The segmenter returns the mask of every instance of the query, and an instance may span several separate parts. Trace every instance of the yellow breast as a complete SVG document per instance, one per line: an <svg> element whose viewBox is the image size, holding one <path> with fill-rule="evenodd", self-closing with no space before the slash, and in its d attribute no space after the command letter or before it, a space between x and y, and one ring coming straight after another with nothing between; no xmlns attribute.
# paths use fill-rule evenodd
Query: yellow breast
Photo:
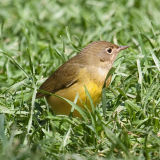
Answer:
<svg viewBox="0 0 160 160"><path fill-rule="evenodd" d="M90 76L86 71L87 70L82 70L79 75L79 80L74 84L68 88L65 88L60 90L55 93L56 94L60 96L68 99L72 101L72 103L75 99L76 95L78 95L77 105L81 107L85 106L84 105L84 102L91 110L89 101L87 100L88 98L85 92L85 87L86 87L92 99L95 106L99 101L100 100L103 83L96 83ZM71 110L71 106L64 100L54 96L55 95L48 97L48 101L52 108L55 113L58 114L68 115L69 114ZM80 116L78 112L79 111L74 111L73 114L73 116Z"/></svg>

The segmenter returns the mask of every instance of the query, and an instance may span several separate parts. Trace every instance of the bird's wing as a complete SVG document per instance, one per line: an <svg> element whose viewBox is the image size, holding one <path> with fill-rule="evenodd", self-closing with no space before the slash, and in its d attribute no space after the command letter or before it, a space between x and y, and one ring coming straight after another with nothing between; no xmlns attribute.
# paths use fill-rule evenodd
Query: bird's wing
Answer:
<svg viewBox="0 0 160 160"><path fill-rule="evenodd" d="M75 63L72 63L72 61L69 62L64 64L56 70L45 82L41 85L40 90L46 91L50 93L54 93L59 90L62 89L70 87L72 85L78 81L78 76L77 76L79 72L79 64ZM47 96L47 94L40 92L38 92L36 96L36 98L40 98L44 96Z"/></svg>

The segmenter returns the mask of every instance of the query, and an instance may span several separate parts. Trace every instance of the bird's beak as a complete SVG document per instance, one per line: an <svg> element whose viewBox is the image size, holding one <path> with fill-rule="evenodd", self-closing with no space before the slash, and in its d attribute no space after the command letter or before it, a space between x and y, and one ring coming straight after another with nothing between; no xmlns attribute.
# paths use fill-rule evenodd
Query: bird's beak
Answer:
<svg viewBox="0 0 160 160"><path fill-rule="evenodd" d="M118 51L120 51L128 48L130 46L119 46Z"/></svg>

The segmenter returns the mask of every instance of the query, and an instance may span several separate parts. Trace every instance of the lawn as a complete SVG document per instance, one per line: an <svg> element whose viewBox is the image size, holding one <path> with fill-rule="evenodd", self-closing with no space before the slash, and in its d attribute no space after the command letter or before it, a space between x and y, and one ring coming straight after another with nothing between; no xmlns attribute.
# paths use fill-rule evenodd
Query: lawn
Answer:
<svg viewBox="0 0 160 160"><path fill-rule="evenodd" d="M160 159L160 10L160 5L159 0L96 0L1 0L0 3L0 159L5 160L62 159L66 160L71 159L77 160L94 159L101 160L105 159L148 160L156 160ZM109 87L103 89L102 96L102 101L92 114L86 113L84 117L80 119L69 116L56 116L51 110L45 99L36 99L35 97L37 90L47 77L57 69L63 63L75 55L84 47L89 43L98 40L106 40L121 45L128 45L131 47L120 53L113 67L113 72L112 81Z"/></svg>

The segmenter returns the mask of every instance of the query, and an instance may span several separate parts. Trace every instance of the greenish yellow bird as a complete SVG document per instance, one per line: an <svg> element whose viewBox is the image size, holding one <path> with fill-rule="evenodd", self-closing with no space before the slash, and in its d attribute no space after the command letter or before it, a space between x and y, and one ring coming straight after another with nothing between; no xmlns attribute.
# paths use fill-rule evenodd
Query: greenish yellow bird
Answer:
<svg viewBox="0 0 160 160"><path fill-rule="evenodd" d="M86 87L95 105L100 101L102 89L105 82L105 79L115 60L119 52L129 47L127 46L119 46L106 41L97 41L91 43L87 46L78 54L69 60L57 69L41 86L40 89L60 96L68 99L73 102L75 99L76 95L78 95L77 105L84 108L84 103L87 103L87 97L84 86ZM71 105L64 100L53 95L47 95L41 92L37 92L37 98L46 97L48 102L56 114L69 115L71 111ZM80 117L79 111L74 110L73 115L75 117ZM110 85L111 77L106 81L106 86ZM90 104L88 103L89 110L91 110Z"/></svg>

